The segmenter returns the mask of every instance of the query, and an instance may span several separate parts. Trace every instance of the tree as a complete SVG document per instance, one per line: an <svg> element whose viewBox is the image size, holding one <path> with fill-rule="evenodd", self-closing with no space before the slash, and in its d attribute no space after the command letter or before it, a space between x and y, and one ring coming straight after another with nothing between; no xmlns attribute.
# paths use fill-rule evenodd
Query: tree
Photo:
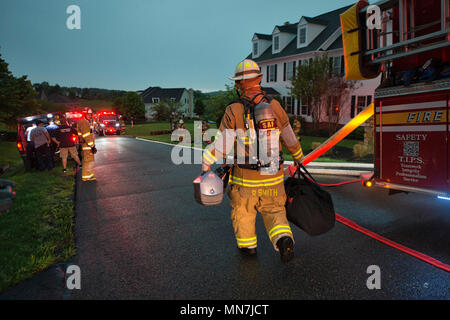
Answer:
<svg viewBox="0 0 450 320"><path fill-rule="evenodd" d="M64 90L57 84L54 86L50 86L48 89L47 95L48 93L48 95L55 94L63 94L64 92Z"/></svg>
<svg viewBox="0 0 450 320"><path fill-rule="evenodd" d="M328 87L325 95L326 103L326 110L328 121L328 131L331 136L338 128L340 119L341 119L345 111L349 111L344 109L344 104L348 99L351 93L356 87L356 81L350 81L346 80L342 77L338 76L331 76L328 81Z"/></svg>
<svg viewBox="0 0 450 320"><path fill-rule="evenodd" d="M314 129L317 129L320 121L324 102L324 98L327 88L330 71L330 67L329 60L326 54L316 56L307 64L300 64L297 68L296 76L291 80L292 88L290 88L291 94L299 100L308 101L313 122Z"/></svg>
<svg viewBox="0 0 450 320"><path fill-rule="evenodd" d="M8 64L2 59L0 53L0 122L10 125L15 125L17 117L25 116L37 113L39 109L39 107L35 99L36 92L33 88L32 83L28 80L26 75L19 78L14 77L8 68Z"/></svg>
<svg viewBox="0 0 450 320"><path fill-rule="evenodd" d="M167 121L171 119L174 114L178 114L181 107L181 103L171 100L165 100L157 103L152 107L153 117L155 120L160 121Z"/></svg>
<svg viewBox="0 0 450 320"><path fill-rule="evenodd" d="M296 74L291 80L292 86L290 90L291 95L295 96L299 100L306 101L309 107L313 122L314 129L318 129L319 123L323 120L327 120L330 135L336 130L342 115L342 106L348 97L349 93L356 87L356 81L347 81L340 75L333 73L332 63L327 54L321 54L316 56L307 64L302 64L297 67ZM328 118L323 118L324 113Z"/></svg>
<svg viewBox="0 0 450 320"><path fill-rule="evenodd" d="M194 107L194 113L201 117L202 117L205 112L205 105L201 99L196 99Z"/></svg>
<svg viewBox="0 0 450 320"><path fill-rule="evenodd" d="M123 96L115 100L114 105L118 108L119 112L125 116L123 117L130 119L131 117L138 118L143 118L145 115L145 106L143 101L141 95L135 92L128 92Z"/></svg>
<svg viewBox="0 0 450 320"><path fill-rule="evenodd" d="M233 87L229 85L225 85L226 90L218 93L208 98L206 103L207 105L205 109L205 114L207 118L215 121L218 127L225 112L225 108L234 100L238 98L237 94Z"/></svg>

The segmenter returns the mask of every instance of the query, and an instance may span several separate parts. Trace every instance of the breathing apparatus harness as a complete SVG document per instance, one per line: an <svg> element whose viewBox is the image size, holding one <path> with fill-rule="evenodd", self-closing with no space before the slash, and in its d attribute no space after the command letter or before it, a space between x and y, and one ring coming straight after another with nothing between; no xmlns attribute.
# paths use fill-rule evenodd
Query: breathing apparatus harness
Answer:
<svg viewBox="0 0 450 320"><path fill-rule="evenodd" d="M263 164L259 158L260 143L259 138L259 124L257 121L255 114L255 109L258 104L265 102L269 104L272 100L272 98L265 95L265 92L261 92L257 94L250 100L245 98L240 95L239 91L237 91L239 98L231 102L230 104L235 103L241 103L244 107L244 111L243 118L246 130L250 130L250 123L246 120L250 118L253 122L256 135L256 146L257 164L238 164L237 167L244 169L257 170L259 171L263 168L267 168L272 165L269 163ZM279 160L278 171L281 167L281 165L284 161L283 154L280 149L279 156ZM257 103L255 103L256 98L262 96L262 99ZM235 157L235 161L237 160Z"/></svg>

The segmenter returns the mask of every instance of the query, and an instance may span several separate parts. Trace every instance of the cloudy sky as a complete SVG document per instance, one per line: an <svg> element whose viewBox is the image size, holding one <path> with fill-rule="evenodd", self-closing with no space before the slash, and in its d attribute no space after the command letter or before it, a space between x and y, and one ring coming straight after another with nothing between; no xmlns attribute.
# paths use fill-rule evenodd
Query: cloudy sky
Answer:
<svg viewBox="0 0 450 320"><path fill-rule="evenodd" d="M174 87L184 87L210 91L224 88L237 63L251 52L251 39L254 33L272 33L274 26L287 22L298 22L301 16L314 16L357 2L346 0L280 0L276 1L260 0L220 0L8 0L0 0L0 54L10 65L10 69L16 76L27 75L32 82L46 81L63 86L94 87L111 89L138 90L151 86ZM81 30L69 30L65 24L69 16L65 11L69 5L78 5L81 10Z"/></svg>

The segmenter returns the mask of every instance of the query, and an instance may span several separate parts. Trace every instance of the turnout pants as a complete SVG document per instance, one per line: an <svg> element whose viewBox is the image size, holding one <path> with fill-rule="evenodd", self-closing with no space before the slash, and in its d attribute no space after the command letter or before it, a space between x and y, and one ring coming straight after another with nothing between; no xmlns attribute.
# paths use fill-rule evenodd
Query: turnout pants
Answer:
<svg viewBox="0 0 450 320"><path fill-rule="evenodd" d="M243 196L239 190L242 187L235 185L231 185L228 194L230 198L232 209L231 217L235 233L237 244L239 248L256 248L257 244L257 239L255 227L257 212L261 213L266 230L275 250L278 251L276 244L281 237L287 236L293 239L293 235L286 216L285 206L286 198L286 194L270 197L262 197L257 195L253 196L249 195Z"/></svg>
<svg viewBox="0 0 450 320"><path fill-rule="evenodd" d="M94 155L91 150L91 148L87 144L83 144L82 147L82 180L88 180L94 178Z"/></svg>

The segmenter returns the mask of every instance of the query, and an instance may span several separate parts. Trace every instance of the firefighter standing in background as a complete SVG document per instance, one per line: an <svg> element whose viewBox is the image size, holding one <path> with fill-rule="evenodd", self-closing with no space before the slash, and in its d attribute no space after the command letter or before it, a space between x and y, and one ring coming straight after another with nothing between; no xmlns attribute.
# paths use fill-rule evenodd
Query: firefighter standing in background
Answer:
<svg viewBox="0 0 450 320"><path fill-rule="evenodd" d="M180 119L177 125L177 129L180 130L179 142L185 141L185 135L186 137L185 132L186 128L184 124L184 121L181 119Z"/></svg>
<svg viewBox="0 0 450 320"><path fill-rule="evenodd" d="M95 144L94 135L91 124L92 116L92 111L84 113L84 117L77 123L77 129L82 151L82 181L92 181L97 179L94 176L94 155L96 151Z"/></svg>
<svg viewBox="0 0 450 320"><path fill-rule="evenodd" d="M204 139L206 131L209 130L210 126L208 122L206 121L208 120L202 120L201 128L202 132L202 136ZM212 142L209 140L204 141L208 144L209 144Z"/></svg>
<svg viewBox="0 0 450 320"><path fill-rule="evenodd" d="M300 134L301 124L299 120L298 119L297 115L295 115L293 123L293 130L298 140L300 141Z"/></svg>
<svg viewBox="0 0 450 320"><path fill-rule="evenodd" d="M239 164L233 163L229 181L230 187L228 194L231 201L232 211L231 216L238 248L244 255L256 255L257 239L255 225L257 212L261 212L266 230L275 250L279 252L283 263L293 259L293 235L286 216L285 206L286 198L284 187L284 172L282 164L276 166L270 175L262 173L261 168L257 168L251 164ZM227 108L221 122L216 140L203 152L203 172L210 170L210 166L220 159L226 157L231 148L226 144L229 129L241 132L247 132L255 127L249 109L262 102L271 103L268 107L272 109L274 118L257 124L259 128L266 128L273 125L274 134L279 134L276 138L276 144L280 145L277 150L282 151L281 142L292 155L296 163L300 163L303 158L303 154L300 144L293 131L286 113L278 102L265 97L260 85L262 74L259 67L254 61L247 59L237 65L234 77L229 78L235 81L235 87L240 95L240 102L231 103ZM247 158L248 145L252 143L250 135L236 137L236 141L233 136L234 145L241 143L247 145L246 154ZM245 101L251 102L248 105Z"/></svg>

